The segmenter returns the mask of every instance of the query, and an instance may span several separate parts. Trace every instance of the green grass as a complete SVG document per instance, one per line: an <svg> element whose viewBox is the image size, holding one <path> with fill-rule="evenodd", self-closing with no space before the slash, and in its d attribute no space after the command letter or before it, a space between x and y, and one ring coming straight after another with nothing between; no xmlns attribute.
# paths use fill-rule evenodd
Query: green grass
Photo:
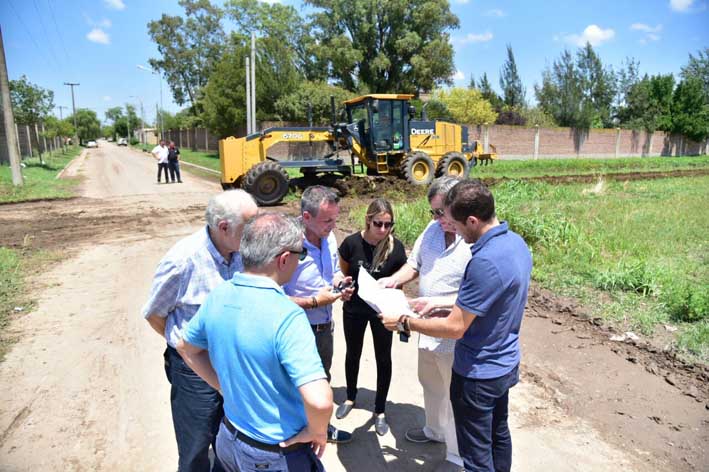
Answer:
<svg viewBox="0 0 709 472"><path fill-rule="evenodd" d="M57 150L53 155L45 154L43 164L36 158L23 160L22 172L24 180L24 185L16 188L12 183L11 168L7 165L0 166L0 203L18 202L41 199L48 199L67 198L74 195L78 179L56 179L57 174L73 159L81 152L82 148L75 146L68 148L66 152Z"/></svg>
<svg viewBox="0 0 709 472"><path fill-rule="evenodd" d="M8 334L7 327L13 316L19 315L30 312L34 307L34 303L28 295L26 288L26 279L31 272L37 272L58 258L57 254L26 248L18 250L0 246L0 360L2 360L9 346L17 339Z"/></svg>
<svg viewBox="0 0 709 472"><path fill-rule="evenodd" d="M498 216L509 222L512 229L522 235L531 247L534 257L533 278L542 285L564 295L575 296L594 310L594 316L601 316L620 328L650 335L660 323L679 325L677 346L704 362L709 361L709 233L709 176L626 182L604 182L594 185L555 185L539 182L511 180L492 187L495 196ZM429 220L427 201L422 199L395 204L397 236L410 246ZM352 221L361 223L364 213L363 206L352 210L349 216Z"/></svg>
<svg viewBox="0 0 709 472"><path fill-rule="evenodd" d="M580 159L557 159L525 160L496 160L494 164L485 166L477 166L472 169L470 176L478 178L521 178L538 177L550 175L573 175L598 174L684 170L688 169L709 168L709 156L690 156L688 157L650 157L642 158L638 157L599 159L584 158Z"/></svg>

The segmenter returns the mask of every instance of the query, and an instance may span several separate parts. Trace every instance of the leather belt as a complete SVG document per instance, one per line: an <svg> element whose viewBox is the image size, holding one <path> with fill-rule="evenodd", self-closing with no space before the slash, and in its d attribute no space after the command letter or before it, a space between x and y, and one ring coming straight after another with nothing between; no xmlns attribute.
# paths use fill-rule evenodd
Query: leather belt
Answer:
<svg viewBox="0 0 709 472"><path fill-rule="evenodd" d="M332 322L326 322L328 323L316 324L311 324L311 327L314 333L320 332L322 331L331 330L332 324Z"/></svg>
<svg viewBox="0 0 709 472"><path fill-rule="evenodd" d="M271 444L263 443L252 438L237 430L229 420L225 417L221 420L229 432L235 436L235 438L255 448L269 452L282 453L287 453L295 451L307 446L307 443L296 443L284 448L280 447L279 444Z"/></svg>

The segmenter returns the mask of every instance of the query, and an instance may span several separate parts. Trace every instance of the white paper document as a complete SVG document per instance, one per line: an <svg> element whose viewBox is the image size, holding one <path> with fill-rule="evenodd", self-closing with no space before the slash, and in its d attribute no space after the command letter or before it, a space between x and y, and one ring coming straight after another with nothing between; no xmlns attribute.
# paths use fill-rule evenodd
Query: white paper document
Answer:
<svg viewBox="0 0 709 472"><path fill-rule="evenodd" d="M396 314L416 316L411 309L404 293L402 290L389 288L381 288L375 279L364 269L360 268L357 282L358 284L358 295L363 300L378 313Z"/></svg>

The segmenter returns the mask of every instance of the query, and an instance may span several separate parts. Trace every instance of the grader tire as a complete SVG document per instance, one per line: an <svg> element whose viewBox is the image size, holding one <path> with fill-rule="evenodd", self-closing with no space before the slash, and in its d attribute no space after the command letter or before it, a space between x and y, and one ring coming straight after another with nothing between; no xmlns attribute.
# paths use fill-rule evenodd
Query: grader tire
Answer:
<svg viewBox="0 0 709 472"><path fill-rule="evenodd" d="M245 175L242 185L243 189L252 195L259 205L264 206L269 206L278 204L287 193L289 186L289 178L286 172L277 162L266 161L253 166Z"/></svg>
<svg viewBox="0 0 709 472"><path fill-rule="evenodd" d="M449 152L442 157L437 166L436 176L448 176L462 178L467 177L470 169L469 163L463 154L456 152Z"/></svg>
<svg viewBox="0 0 709 472"><path fill-rule="evenodd" d="M425 152L416 152L405 157L400 165L401 173L408 182L415 185L427 185L431 183L434 177L435 171L435 167L432 159Z"/></svg>

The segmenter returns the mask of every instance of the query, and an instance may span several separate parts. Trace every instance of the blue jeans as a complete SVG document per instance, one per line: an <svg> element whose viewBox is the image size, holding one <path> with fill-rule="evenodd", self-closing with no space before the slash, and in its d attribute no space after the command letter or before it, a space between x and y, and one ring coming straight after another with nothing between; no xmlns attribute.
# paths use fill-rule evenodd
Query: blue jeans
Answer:
<svg viewBox="0 0 709 472"><path fill-rule="evenodd" d="M309 445L288 453L266 451L252 446L236 438L236 433L231 433L224 424L221 424L217 438L217 451L223 466L229 472L324 472L324 468L321 462L315 455Z"/></svg>
<svg viewBox="0 0 709 472"><path fill-rule="evenodd" d="M179 161L175 160L176 161L168 161L168 166L170 174L170 178L171 182L175 182L177 178L177 181L181 182L181 178L179 165Z"/></svg>
<svg viewBox="0 0 709 472"><path fill-rule="evenodd" d="M164 354L167 379L171 384L171 405L173 422L176 438L179 458L178 467L178 472L210 472L209 448L211 445L216 454L215 442L220 422L223 416L223 401L221 395L197 375L184 361L176 350L168 346ZM213 472L219 472L224 471L216 457Z"/></svg>
<svg viewBox="0 0 709 472"><path fill-rule="evenodd" d="M450 395L454 417L459 451L466 471L485 472L510 472L512 457L512 441L507 421L508 417L508 390L519 382L518 365L513 370L499 378L483 380L470 379L462 376L453 371L450 388Z"/></svg>

